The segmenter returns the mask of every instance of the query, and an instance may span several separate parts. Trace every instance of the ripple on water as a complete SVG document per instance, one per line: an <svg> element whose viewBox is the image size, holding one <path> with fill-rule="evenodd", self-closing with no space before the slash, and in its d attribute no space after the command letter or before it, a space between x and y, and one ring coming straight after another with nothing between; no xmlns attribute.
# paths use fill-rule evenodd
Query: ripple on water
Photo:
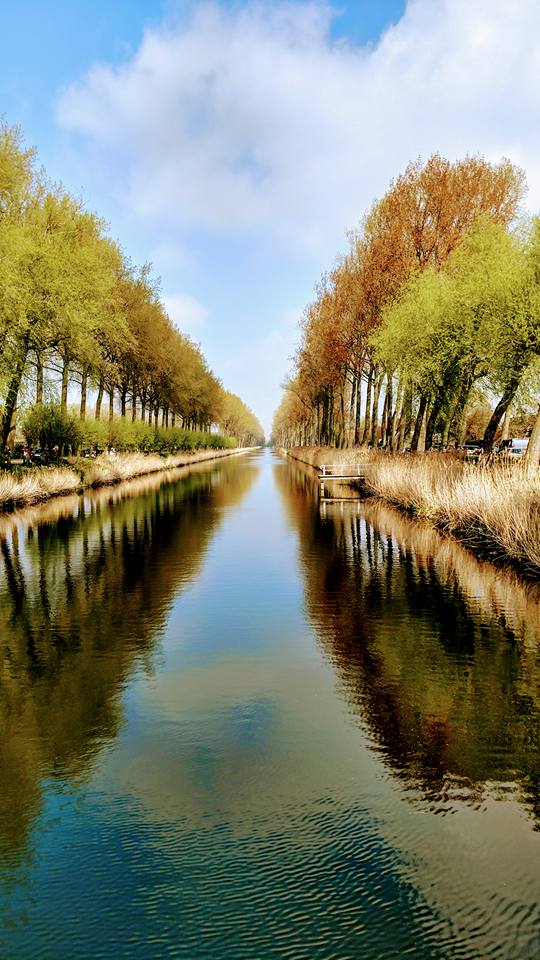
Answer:
<svg viewBox="0 0 540 960"><path fill-rule="evenodd" d="M131 500L120 491L90 499L54 525L23 520L2 542L0 589L1 694L0 701L0 957L18 960L110 959L260 960L266 958L361 960L526 960L540 957L538 834L540 816L538 603L536 597L435 535L365 503L321 516L304 479L285 466L274 475L254 461L199 472L176 484L153 481Z"/></svg>

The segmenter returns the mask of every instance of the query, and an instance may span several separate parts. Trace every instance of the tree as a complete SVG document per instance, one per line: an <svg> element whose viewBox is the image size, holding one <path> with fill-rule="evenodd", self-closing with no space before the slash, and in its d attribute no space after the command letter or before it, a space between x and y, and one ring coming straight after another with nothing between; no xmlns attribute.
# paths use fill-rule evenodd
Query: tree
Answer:
<svg viewBox="0 0 540 960"><path fill-rule="evenodd" d="M227 391L222 391L222 411L220 415L219 423L226 434L236 437L239 446L243 447L263 445L264 441L264 432L257 418L238 396Z"/></svg>
<svg viewBox="0 0 540 960"><path fill-rule="evenodd" d="M405 296L414 315L414 295L407 286L428 270L436 275L478 220L484 218L504 231L516 216L524 189L524 174L506 160L495 166L476 156L452 163L435 154L424 164L416 160L393 182L384 197L373 205L359 231L350 235L350 250L317 287L315 301L307 308L302 323L302 340L296 356L293 383L311 410L309 432L318 443L340 445L375 442L380 433L386 447L403 446L416 416L413 443L417 443L422 429L432 438L439 413L449 397L437 396L430 378L404 376L404 364L399 365L396 350L375 353L373 335L389 310ZM467 398L467 379L463 371L460 396L458 370L452 376L457 394L455 406L463 408Z"/></svg>
<svg viewBox="0 0 540 960"><path fill-rule="evenodd" d="M37 405L44 404L47 375L59 390L60 408L66 413L70 384L80 383L80 420L86 418L89 385L97 386L95 416L100 420L104 394L109 394L109 419L114 419L115 399L119 398L121 415L124 419L130 402L132 420L139 416L153 425L174 425L177 419L189 430L207 430L221 418L224 396L220 382L209 368L199 347L173 326L159 297L159 287L147 263L137 270L108 236L105 222L60 188L47 182L43 174L36 172L34 151L26 149L19 130L0 124L0 353L1 445L5 449L22 395L32 390Z"/></svg>

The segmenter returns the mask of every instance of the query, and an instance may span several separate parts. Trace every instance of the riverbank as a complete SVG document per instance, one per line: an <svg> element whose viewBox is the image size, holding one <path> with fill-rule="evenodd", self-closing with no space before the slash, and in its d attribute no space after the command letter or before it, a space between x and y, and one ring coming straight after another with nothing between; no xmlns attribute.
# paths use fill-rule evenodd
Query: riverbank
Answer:
<svg viewBox="0 0 540 960"><path fill-rule="evenodd" d="M5 471L0 473L0 510L8 510L18 507L41 503L53 498L81 492L86 489L116 484L126 480L243 453L255 448L228 449L220 450L203 450L190 453L182 453L165 457L155 454L132 453L124 454L105 454L94 459L79 458L72 460L68 466L50 467L35 467L16 474Z"/></svg>
<svg viewBox="0 0 540 960"><path fill-rule="evenodd" d="M299 447L285 452L297 460L315 467L332 463L353 463L370 464L362 483L364 492L388 502L411 515L426 520L438 529L453 536L474 551L494 559L510 561L529 574L540 576L540 478L528 479L519 464L474 465L444 454L408 455L392 455L360 450L341 450L317 447Z"/></svg>

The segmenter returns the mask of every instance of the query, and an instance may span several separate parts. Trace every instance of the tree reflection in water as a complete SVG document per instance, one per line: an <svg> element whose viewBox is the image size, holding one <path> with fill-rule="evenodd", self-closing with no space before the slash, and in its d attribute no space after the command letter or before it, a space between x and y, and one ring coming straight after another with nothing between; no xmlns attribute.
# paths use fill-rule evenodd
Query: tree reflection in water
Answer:
<svg viewBox="0 0 540 960"><path fill-rule="evenodd" d="M433 811L451 812L456 802L481 804L489 797L517 797L540 823L540 590L490 563L479 561L462 546L374 501L319 505L313 472L289 462L286 469L276 465L275 477L291 521L297 531L307 613L334 668L353 713L367 726L373 745L390 769L411 788L411 798L421 798Z"/></svg>
<svg viewBox="0 0 540 960"><path fill-rule="evenodd" d="M260 467L246 463L239 472L232 461L222 461L215 465L172 471L165 480L160 474L79 497L60 499L43 506L0 517L0 770L0 860L15 863L21 858L30 827L41 809L42 781L53 778L81 781L91 776L92 763L104 743L115 737L122 721L121 694L130 674L137 669L150 669L152 651L173 599L196 577L225 508L241 500L256 478Z"/></svg>

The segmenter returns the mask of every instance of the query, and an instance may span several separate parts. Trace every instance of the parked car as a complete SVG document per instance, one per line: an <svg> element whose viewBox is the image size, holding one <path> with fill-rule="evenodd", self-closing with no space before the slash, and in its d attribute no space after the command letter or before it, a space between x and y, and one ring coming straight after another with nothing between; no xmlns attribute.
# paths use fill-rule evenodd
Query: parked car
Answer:
<svg viewBox="0 0 540 960"><path fill-rule="evenodd" d="M483 451L483 448L481 443L477 441L468 441L460 448L465 452L467 459L477 459Z"/></svg>
<svg viewBox="0 0 540 960"><path fill-rule="evenodd" d="M529 438L512 438L502 441L499 456L515 459L522 458L525 454L528 448Z"/></svg>

